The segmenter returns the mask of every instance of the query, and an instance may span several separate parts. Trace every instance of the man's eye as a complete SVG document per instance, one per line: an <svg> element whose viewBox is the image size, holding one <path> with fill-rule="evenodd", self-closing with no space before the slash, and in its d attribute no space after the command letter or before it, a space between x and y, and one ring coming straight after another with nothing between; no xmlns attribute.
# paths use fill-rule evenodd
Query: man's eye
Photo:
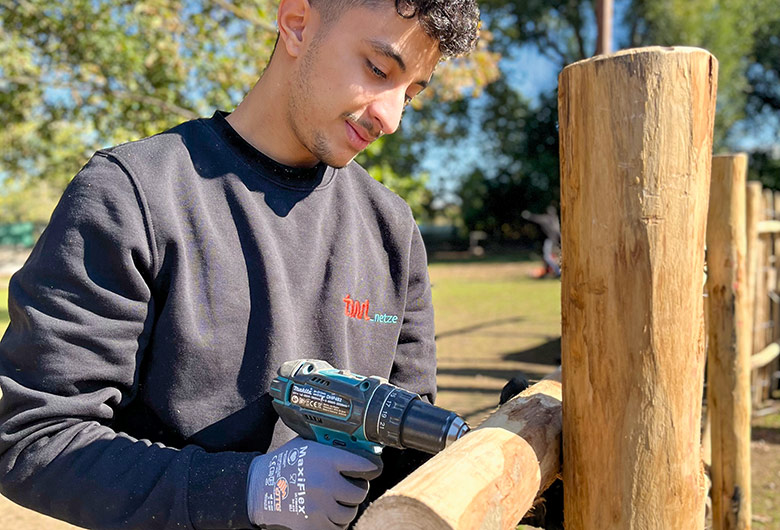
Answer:
<svg viewBox="0 0 780 530"><path fill-rule="evenodd" d="M377 77L378 77L382 79L386 79L387 78L387 74L372 63L369 61L367 61L367 65L370 71Z"/></svg>

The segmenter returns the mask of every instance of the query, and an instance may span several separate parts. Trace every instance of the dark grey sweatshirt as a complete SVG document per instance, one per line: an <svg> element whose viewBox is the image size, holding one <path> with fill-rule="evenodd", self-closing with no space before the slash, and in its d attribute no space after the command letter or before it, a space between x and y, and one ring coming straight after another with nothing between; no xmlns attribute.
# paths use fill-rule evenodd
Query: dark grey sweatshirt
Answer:
<svg viewBox="0 0 780 530"><path fill-rule="evenodd" d="M27 263L11 280L9 298L10 325L0 344L0 485L2 494L22 505L88 528L166 528L229 529L250 527L246 507L246 481L249 462L257 454L279 446L293 436L273 411L267 388L283 361L310 356L363 375L377 375L434 400L435 362L432 307L424 246L408 206L354 163L340 170L322 165L305 176L288 174L255 150L231 129L221 113L212 118L188 122L157 136L98 152L70 184Z"/></svg>

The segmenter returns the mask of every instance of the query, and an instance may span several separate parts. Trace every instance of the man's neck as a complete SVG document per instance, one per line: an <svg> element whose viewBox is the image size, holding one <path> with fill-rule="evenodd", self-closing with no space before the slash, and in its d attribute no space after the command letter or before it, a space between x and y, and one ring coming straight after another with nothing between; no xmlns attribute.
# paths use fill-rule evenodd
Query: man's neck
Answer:
<svg viewBox="0 0 780 530"><path fill-rule="evenodd" d="M288 92L286 83L277 79L272 68L268 68L260 79L234 111L227 117L227 121L235 131L260 152L281 164L292 167L314 167L319 161L307 151L305 156L300 156L300 149L290 148L300 144L290 127L287 115Z"/></svg>

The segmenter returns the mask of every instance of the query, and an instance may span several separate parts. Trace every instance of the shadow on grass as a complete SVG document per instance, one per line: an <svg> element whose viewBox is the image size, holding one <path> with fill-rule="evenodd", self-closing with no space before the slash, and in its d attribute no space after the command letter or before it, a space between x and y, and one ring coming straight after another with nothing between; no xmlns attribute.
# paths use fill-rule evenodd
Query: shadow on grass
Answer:
<svg viewBox="0 0 780 530"><path fill-rule="evenodd" d="M522 263L537 262L541 261L539 254L531 251L502 252L492 253L490 252L483 256L475 256L467 251L436 251L429 254L429 264L453 263L464 264L498 264L519 262Z"/></svg>
<svg viewBox="0 0 780 530"><path fill-rule="evenodd" d="M507 361L523 362L556 366L560 365L561 359L561 337L553 337L545 343L531 348L503 355L503 359Z"/></svg>
<svg viewBox="0 0 780 530"><path fill-rule="evenodd" d="M752 435L751 437L753 441L763 441L770 444L780 445L780 427L752 427Z"/></svg>
<svg viewBox="0 0 780 530"><path fill-rule="evenodd" d="M560 364L560 338L556 337L541 345L526 350L505 354L502 359L526 363L530 366L523 370L495 368L471 367L459 367L455 368L439 367L436 374L442 376L477 377L482 376L507 381L515 377L523 376L532 382L540 380ZM439 391L468 392L487 394L494 393L498 396L501 392L494 389L457 385L459 386L440 386ZM549 366L551 370L545 370L539 366ZM538 365L535 370L532 365Z"/></svg>
<svg viewBox="0 0 780 530"><path fill-rule="evenodd" d="M456 335L468 334L480 330L490 327L505 324L516 323L525 320L525 318L520 316L515 316L502 319L488 321L457 329L445 331L436 335L434 340L450 337Z"/></svg>
<svg viewBox="0 0 780 530"><path fill-rule="evenodd" d="M531 382L537 381L549 374L556 365L550 365L551 370L534 369L530 366L526 369L519 370L515 369L483 368L439 368L436 374L463 377L487 377L507 381L515 377L524 376ZM453 391L483 393L494 392L496 391L483 388L473 388L462 386L457 387L439 387L440 389Z"/></svg>

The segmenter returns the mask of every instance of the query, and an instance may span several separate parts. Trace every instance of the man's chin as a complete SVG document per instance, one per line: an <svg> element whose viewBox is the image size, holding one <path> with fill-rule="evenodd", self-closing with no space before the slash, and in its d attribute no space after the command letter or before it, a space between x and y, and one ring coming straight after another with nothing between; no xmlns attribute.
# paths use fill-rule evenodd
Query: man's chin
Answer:
<svg viewBox="0 0 780 530"><path fill-rule="evenodd" d="M339 169L345 167L351 163L357 155L357 153L350 157L348 156L339 156L331 155L320 158L322 159L320 160L329 166Z"/></svg>
<svg viewBox="0 0 780 530"><path fill-rule="evenodd" d="M309 150L317 159L329 166L336 168L342 168L350 164L359 153L343 145L336 145L332 142L328 141L326 136L320 133L315 135Z"/></svg>

